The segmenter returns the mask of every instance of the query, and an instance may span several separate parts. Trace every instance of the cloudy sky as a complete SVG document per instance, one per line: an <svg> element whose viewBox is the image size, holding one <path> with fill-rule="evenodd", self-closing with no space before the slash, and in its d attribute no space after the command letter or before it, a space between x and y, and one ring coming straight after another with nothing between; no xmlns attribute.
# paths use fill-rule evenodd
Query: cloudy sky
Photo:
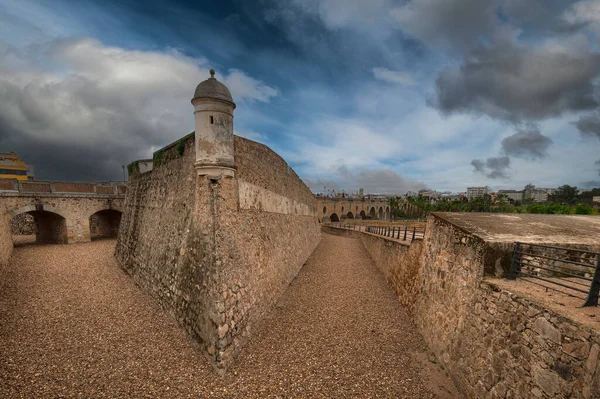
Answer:
<svg viewBox="0 0 600 399"><path fill-rule="evenodd" d="M195 87L213 67L231 90L237 105L235 121L236 134L267 144L285 158L314 191L335 188L349 192L363 186L369 192L402 193L424 187L440 190L465 191L468 185L489 185L494 189L521 188L528 183L547 188L569 183L581 187L600 186L600 0L259 0L185 1L163 0L37 0L0 0L0 151L15 151L28 163L35 164L37 178L81 181L122 179L122 165L140 158L194 130L191 98Z"/></svg>

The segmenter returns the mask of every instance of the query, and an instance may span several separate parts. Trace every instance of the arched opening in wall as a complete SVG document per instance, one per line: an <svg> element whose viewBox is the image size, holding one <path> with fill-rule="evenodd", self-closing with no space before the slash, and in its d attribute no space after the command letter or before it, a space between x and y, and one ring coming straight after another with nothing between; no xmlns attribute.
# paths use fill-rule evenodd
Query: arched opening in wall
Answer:
<svg viewBox="0 0 600 399"><path fill-rule="evenodd" d="M332 213L329 218L330 218L331 223L332 222L338 222L340 221L338 215L336 213Z"/></svg>
<svg viewBox="0 0 600 399"><path fill-rule="evenodd" d="M66 244L68 240L66 220L65 218L55 213L47 211L30 211L15 215L11 219L11 232L13 239L13 245L18 246L28 244Z"/></svg>
<svg viewBox="0 0 600 399"><path fill-rule="evenodd" d="M376 216L376 212L374 207L371 207L371 209L369 213L369 214L371 218L375 218Z"/></svg>
<svg viewBox="0 0 600 399"><path fill-rule="evenodd" d="M366 214L364 210L361 210L360 213L360 218L363 219L366 217Z"/></svg>
<svg viewBox="0 0 600 399"><path fill-rule="evenodd" d="M103 238L112 238L117 237L119 229L122 213L119 211L110 209L108 210L102 210L95 213L90 216L89 220L90 232L90 236L92 240Z"/></svg>
<svg viewBox="0 0 600 399"><path fill-rule="evenodd" d="M354 215L351 211L347 213L347 218L352 219L354 219Z"/></svg>
<svg viewBox="0 0 600 399"><path fill-rule="evenodd" d="M383 219L384 215L384 211L382 207L379 207L378 213L378 217L379 219Z"/></svg>
<svg viewBox="0 0 600 399"><path fill-rule="evenodd" d="M388 207L386 207L385 214L385 218L386 220L390 220L391 219L390 216L390 208Z"/></svg>
<svg viewBox="0 0 600 399"><path fill-rule="evenodd" d="M325 205L323 208L323 212L322 213L324 217L326 214L327 209Z"/></svg>
<svg viewBox="0 0 600 399"><path fill-rule="evenodd" d="M342 206L341 208L341 212L343 215L344 211L344 206Z"/></svg>

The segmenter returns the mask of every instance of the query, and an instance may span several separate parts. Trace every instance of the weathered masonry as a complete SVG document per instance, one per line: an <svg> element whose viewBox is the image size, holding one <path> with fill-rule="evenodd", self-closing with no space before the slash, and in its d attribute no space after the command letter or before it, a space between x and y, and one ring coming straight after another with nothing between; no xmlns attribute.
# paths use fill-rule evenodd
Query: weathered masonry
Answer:
<svg viewBox="0 0 600 399"><path fill-rule="evenodd" d="M151 166L145 161L131 163L127 200L116 248L116 257L122 268L131 275L140 287L154 297L200 345L201 349L218 370L224 370L235 357L254 327L285 290L320 241L315 197L285 161L266 146L233 135L233 112L235 105L228 89L212 76L197 87L193 100L195 119L195 132L155 152Z"/></svg>
<svg viewBox="0 0 600 399"><path fill-rule="evenodd" d="M36 242L66 244L89 241L94 234L111 236L116 236L127 186L123 183L85 183L34 181L20 181L8 179L0 179L0 266L8 260L12 254L11 221L13 226L22 226L24 231L36 233ZM34 225L23 226L33 217Z"/></svg>
<svg viewBox="0 0 600 399"><path fill-rule="evenodd" d="M544 292L542 297L532 294L535 284L519 288L516 282L504 280L510 268L514 241L550 244L598 251L600 244L600 224L597 217L556 215L514 215L435 213L429 217L424 238L411 244L368 233L325 227L328 232L355 236L359 238L404 305L411 314L429 346L466 398L600 398L600 308L579 309L565 304L567 299Z"/></svg>

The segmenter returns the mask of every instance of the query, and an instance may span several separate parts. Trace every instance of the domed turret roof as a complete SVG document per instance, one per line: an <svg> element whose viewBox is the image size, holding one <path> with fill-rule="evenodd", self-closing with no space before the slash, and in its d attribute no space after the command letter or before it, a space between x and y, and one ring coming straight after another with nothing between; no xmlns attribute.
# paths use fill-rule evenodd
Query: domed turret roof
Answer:
<svg viewBox="0 0 600 399"><path fill-rule="evenodd" d="M208 79L200 83L197 87L192 101L198 98L208 98L221 100L226 101L231 103L235 106L232 96L228 88L224 84L220 82L214 77L215 72L212 68L210 71L211 77Z"/></svg>

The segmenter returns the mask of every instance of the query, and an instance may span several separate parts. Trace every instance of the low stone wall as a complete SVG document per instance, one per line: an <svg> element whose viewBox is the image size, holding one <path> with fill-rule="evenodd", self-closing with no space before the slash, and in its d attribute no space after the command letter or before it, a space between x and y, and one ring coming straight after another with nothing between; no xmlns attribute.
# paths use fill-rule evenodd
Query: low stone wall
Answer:
<svg viewBox="0 0 600 399"><path fill-rule="evenodd" d="M121 266L131 275L142 289L154 297L200 345L201 349L219 371L225 370L239 352L248 337L285 290L320 241L315 198L306 186L280 157L264 145L235 136L236 177L217 178L197 175L194 166L195 154L193 134L155 153L153 169L144 173L139 170L139 163L130 164L131 178L115 254Z"/></svg>
<svg viewBox="0 0 600 399"><path fill-rule="evenodd" d="M600 337L599 333L524 297L499 288L494 282L496 276L502 276L510 260L511 243L489 242L433 214L429 219L424 239L414 241L411 245L368 233L324 227L325 232L347 235L359 238L398 296L399 300L410 312L429 346L452 377L460 391L468 398L550 398L561 397L584 398L600 398Z"/></svg>
<svg viewBox="0 0 600 399"><path fill-rule="evenodd" d="M458 388L469 397L485 398L490 397L505 398L600 398L600 337L598 333L529 300L497 287L492 280L483 281L477 287L469 314L465 318L453 340L439 353L442 364L450 371Z"/></svg>
<svg viewBox="0 0 600 399"><path fill-rule="evenodd" d="M34 217L26 213L22 213L15 216L11 219L11 230L12 234L17 235L31 235L36 234L36 226Z"/></svg>

